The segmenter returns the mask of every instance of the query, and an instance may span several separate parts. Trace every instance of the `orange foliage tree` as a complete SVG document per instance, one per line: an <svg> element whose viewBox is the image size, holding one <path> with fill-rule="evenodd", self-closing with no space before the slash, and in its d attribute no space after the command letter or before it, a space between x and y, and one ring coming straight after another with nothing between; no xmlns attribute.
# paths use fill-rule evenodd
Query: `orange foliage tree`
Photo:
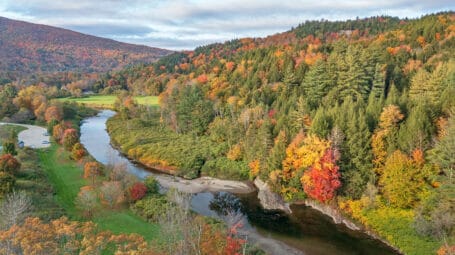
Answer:
<svg viewBox="0 0 455 255"><path fill-rule="evenodd" d="M92 180L92 185L96 184L95 183L95 180L97 176L101 175L102 171L101 170L101 166L96 162L86 162L84 166L84 173L83 177L86 179L91 178Z"/></svg>
<svg viewBox="0 0 455 255"><path fill-rule="evenodd" d="M63 144L66 150L71 151L71 150L76 143L77 143L79 139L78 134L76 129L70 128L68 129L66 129L63 134Z"/></svg>
<svg viewBox="0 0 455 255"><path fill-rule="evenodd" d="M0 171L5 172L11 174L15 174L20 169L21 165L19 161L10 154L5 154L0 157Z"/></svg>
<svg viewBox="0 0 455 255"><path fill-rule="evenodd" d="M46 122L48 122L48 123L52 120L54 120L61 121L63 116L62 109L59 107L55 106L51 106L46 109L44 117L45 117Z"/></svg>

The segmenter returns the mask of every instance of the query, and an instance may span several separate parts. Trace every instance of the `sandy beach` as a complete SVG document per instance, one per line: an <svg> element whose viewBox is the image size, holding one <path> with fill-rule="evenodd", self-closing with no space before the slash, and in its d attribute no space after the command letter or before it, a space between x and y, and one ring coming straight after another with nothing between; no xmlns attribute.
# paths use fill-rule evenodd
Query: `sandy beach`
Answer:
<svg viewBox="0 0 455 255"><path fill-rule="evenodd" d="M255 187L251 184L241 181L223 180L210 177L202 177L195 179L189 180L178 177L166 175L155 175L155 177L162 187L167 189L170 188L174 188L182 192L189 193L212 192L222 192L222 191L240 194L250 193L255 191Z"/></svg>

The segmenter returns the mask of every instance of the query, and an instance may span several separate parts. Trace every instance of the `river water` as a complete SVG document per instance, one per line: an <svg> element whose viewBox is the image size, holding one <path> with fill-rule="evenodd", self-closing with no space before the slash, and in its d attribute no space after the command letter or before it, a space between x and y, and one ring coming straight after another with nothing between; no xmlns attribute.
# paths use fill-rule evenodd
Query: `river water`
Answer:
<svg viewBox="0 0 455 255"><path fill-rule="evenodd" d="M280 255L290 254L327 255L337 254L344 255L356 254L379 255L397 254L391 248L359 231L353 231L342 225L336 224L328 217L309 207L301 205L290 205L293 212L290 216L278 211L262 209L255 193L247 194L233 194L226 192L209 193L205 192L193 195L191 203L194 211L203 215L218 218L223 218L227 211L235 211L244 217L244 232L262 248L268 253ZM126 164L128 171L141 179L149 175L159 175L160 173L153 172L131 162L111 146L109 135L106 130L106 121L116 113L109 110L103 110L96 116L85 119L81 126L81 142L92 156L101 163L119 163Z"/></svg>

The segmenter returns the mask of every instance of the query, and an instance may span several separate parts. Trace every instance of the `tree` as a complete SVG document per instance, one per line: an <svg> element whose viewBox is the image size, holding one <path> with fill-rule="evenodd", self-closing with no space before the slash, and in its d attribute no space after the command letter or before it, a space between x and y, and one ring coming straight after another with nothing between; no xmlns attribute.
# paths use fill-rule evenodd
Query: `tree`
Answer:
<svg viewBox="0 0 455 255"><path fill-rule="evenodd" d="M336 162L333 151L332 149L327 149L322 157L311 166L304 174L301 179L302 184L304 188L305 193L310 197L324 203L332 199L335 195L336 190L341 186L339 168L336 164Z"/></svg>
<svg viewBox="0 0 455 255"><path fill-rule="evenodd" d="M17 173L19 170L21 166L20 162L10 154L5 154L1 156L0 157L0 172L5 172L13 175Z"/></svg>
<svg viewBox="0 0 455 255"><path fill-rule="evenodd" d="M51 106L47 108L45 112L45 119L47 123L48 123L53 120L60 121L62 120L63 114L62 110L60 107L56 106Z"/></svg>
<svg viewBox="0 0 455 255"><path fill-rule="evenodd" d="M74 144L74 145L71 151L71 157L75 160L79 160L84 157L86 153L85 149L82 144L78 142L79 143Z"/></svg>
<svg viewBox="0 0 455 255"><path fill-rule="evenodd" d="M54 126L53 125L52 135L57 142L61 144L62 144L62 141L64 133L66 128L64 123L61 123Z"/></svg>
<svg viewBox="0 0 455 255"><path fill-rule="evenodd" d="M301 85L303 92L307 99L311 108L315 109L321 104L322 100L330 90L332 87L333 82L331 80L329 76L326 64L323 60L318 60L310 69L307 73Z"/></svg>
<svg viewBox="0 0 455 255"><path fill-rule="evenodd" d="M134 184L130 187L129 191L130 199L134 202L141 199L146 195L147 191L147 187L144 183L140 182L138 182Z"/></svg>
<svg viewBox="0 0 455 255"><path fill-rule="evenodd" d="M147 189L147 192L151 194L155 194L159 192L159 183L154 176L150 175L149 176L148 175L144 181L144 183Z"/></svg>
<svg viewBox="0 0 455 255"><path fill-rule="evenodd" d="M98 205L98 200L97 195L93 187L89 186L83 186L85 187L81 187L80 191L77 196L75 200L75 203L76 207L83 211L84 215L89 218L92 217L93 213L97 207Z"/></svg>
<svg viewBox="0 0 455 255"><path fill-rule="evenodd" d="M404 151L410 152L417 148L423 150L427 149L431 143L432 136L435 132L433 121L432 113L430 111L431 107L426 103L420 101L412 108L408 117L400 129L398 136L400 146Z"/></svg>
<svg viewBox="0 0 455 255"><path fill-rule="evenodd" d="M103 202L107 203L107 204L111 209L124 200L124 191L123 191L121 183L117 181L111 181L109 182L103 182L103 183L100 189L101 194L101 198Z"/></svg>
<svg viewBox="0 0 455 255"><path fill-rule="evenodd" d="M97 162L86 162L84 166L84 173L83 177L86 179L91 178L92 180L92 186L93 184L94 186L96 177L101 175L102 173L100 164Z"/></svg>
<svg viewBox="0 0 455 255"><path fill-rule="evenodd" d="M28 212L31 208L32 204L31 200L24 191L18 192L14 191L5 197L0 205L0 229L4 228L8 228L12 226L20 223L25 217Z"/></svg>
<svg viewBox="0 0 455 255"><path fill-rule="evenodd" d="M455 117L453 115L449 117L446 129L445 135L439 139L434 147L430 152L430 157L432 162L440 167L444 172L446 176L450 179L454 178L455 162Z"/></svg>
<svg viewBox="0 0 455 255"><path fill-rule="evenodd" d="M368 128L366 118L363 112L359 111L354 118L350 120L347 126L345 148L341 157L343 163L341 164L342 170L343 190L347 196L355 198L360 198L367 184L372 178L374 176L372 163L371 142L370 144L371 134Z"/></svg>
<svg viewBox="0 0 455 255"><path fill-rule="evenodd" d="M420 194L426 187L424 171L411 159L401 151L397 150L390 155L387 159L384 166L382 175L380 176L379 183L381 185L384 196L392 205L401 208L408 208L414 206L419 199Z"/></svg>
<svg viewBox="0 0 455 255"><path fill-rule="evenodd" d="M3 143L2 154L4 154L17 155L16 146L15 147L15 142L11 141L6 141Z"/></svg>
<svg viewBox="0 0 455 255"><path fill-rule="evenodd" d="M16 182L16 180L14 176L6 172L0 171L0 198L2 197L6 194L12 191L14 186Z"/></svg>
<svg viewBox="0 0 455 255"><path fill-rule="evenodd" d="M385 74L384 67L377 63L375 67L375 71L373 81L371 92L371 93L376 100L377 100L385 96L385 90L386 86L385 79Z"/></svg>
<svg viewBox="0 0 455 255"><path fill-rule="evenodd" d="M78 130L76 130L72 128L69 128L65 130L63 134L63 144L65 148L67 151L71 151L71 150L76 143L78 142L79 138L77 131Z"/></svg>

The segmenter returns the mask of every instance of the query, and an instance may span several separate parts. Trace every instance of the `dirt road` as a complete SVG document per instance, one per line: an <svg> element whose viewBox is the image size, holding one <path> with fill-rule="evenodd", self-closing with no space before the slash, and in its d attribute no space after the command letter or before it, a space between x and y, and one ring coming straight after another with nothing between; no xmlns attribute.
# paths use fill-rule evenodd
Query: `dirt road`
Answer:
<svg viewBox="0 0 455 255"><path fill-rule="evenodd" d="M47 130L45 128L33 125L20 124L12 123L6 123L0 122L0 125L14 125L21 126L27 128L26 130L21 131L18 135L18 140L24 142L24 146L30 147L33 148L46 148L50 146L50 141L49 136L45 135L47 134Z"/></svg>

